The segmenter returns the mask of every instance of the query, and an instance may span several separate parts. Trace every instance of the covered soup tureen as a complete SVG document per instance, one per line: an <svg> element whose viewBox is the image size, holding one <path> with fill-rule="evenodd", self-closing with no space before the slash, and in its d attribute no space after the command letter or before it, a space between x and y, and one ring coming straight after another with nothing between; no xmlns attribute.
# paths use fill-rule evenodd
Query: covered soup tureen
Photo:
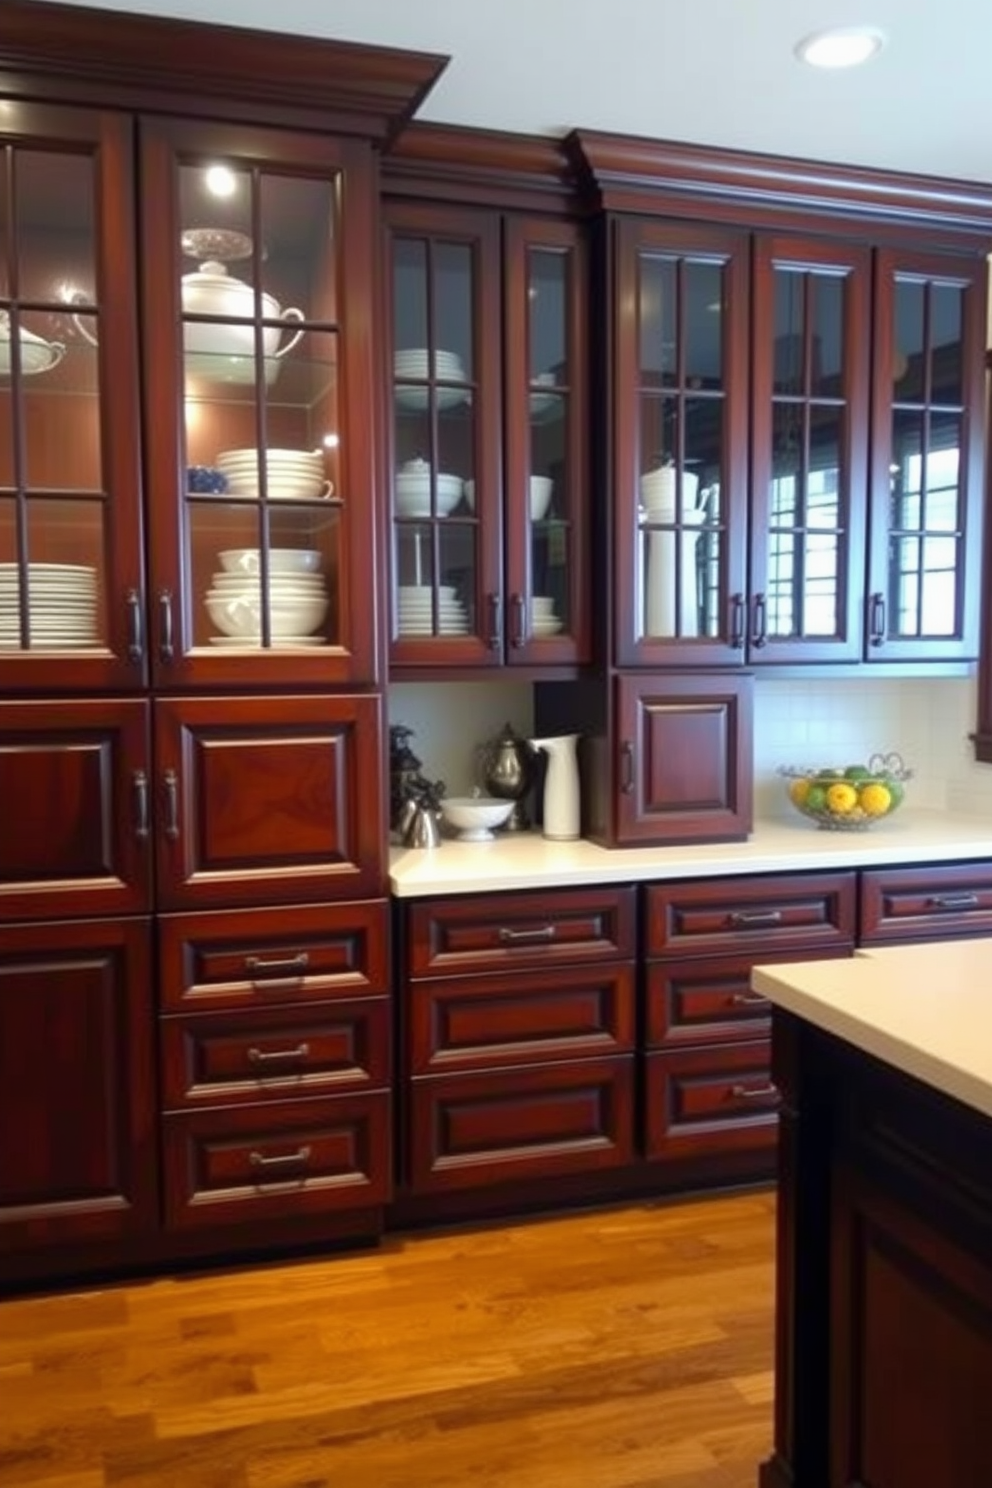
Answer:
<svg viewBox="0 0 992 1488"><path fill-rule="evenodd" d="M65 354L65 346L59 342L49 342L20 325L18 333L21 372L25 375L33 375L47 371L57 366ZM9 312L0 310L0 375L9 375L12 367L12 338Z"/></svg>
<svg viewBox="0 0 992 1488"><path fill-rule="evenodd" d="M184 315L195 315L238 318L244 324L213 324L188 321L184 329L186 358L203 359L203 364L194 363L196 370L228 380L251 381L254 377L255 332L251 322L256 310L256 296L251 285L230 275L222 261L208 260L182 278L182 306ZM303 332L297 329L280 347L282 328L268 323L261 331L266 367L266 382L272 382L277 373L279 360L299 342ZM301 322L304 318L303 312L295 307L282 308L274 296L263 292L260 297L261 317L266 321ZM228 373L213 365L213 358L232 358Z"/></svg>

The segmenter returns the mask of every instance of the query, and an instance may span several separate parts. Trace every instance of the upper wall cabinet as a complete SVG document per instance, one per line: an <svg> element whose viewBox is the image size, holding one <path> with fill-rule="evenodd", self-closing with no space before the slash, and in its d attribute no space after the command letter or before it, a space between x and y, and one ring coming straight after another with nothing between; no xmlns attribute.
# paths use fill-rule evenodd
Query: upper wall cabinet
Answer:
<svg viewBox="0 0 992 1488"><path fill-rule="evenodd" d="M405 201L387 203L390 449L392 571L391 658L393 667L569 666L588 658L591 621L587 572L587 441L589 436L585 340L586 257L579 229L570 222Z"/></svg>

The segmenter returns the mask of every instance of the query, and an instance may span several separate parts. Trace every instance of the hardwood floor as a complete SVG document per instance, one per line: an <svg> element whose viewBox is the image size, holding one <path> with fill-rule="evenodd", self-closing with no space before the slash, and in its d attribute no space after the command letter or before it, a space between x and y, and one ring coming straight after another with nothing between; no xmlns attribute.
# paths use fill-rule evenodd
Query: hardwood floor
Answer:
<svg viewBox="0 0 992 1488"><path fill-rule="evenodd" d="M14 1300L0 1304L0 1486L10 1488L468 1488L755 1488L757 1465L770 1446L773 1195L764 1193L622 1208L475 1230L393 1239L378 1251L244 1271L160 1280L60 1296Z"/></svg>

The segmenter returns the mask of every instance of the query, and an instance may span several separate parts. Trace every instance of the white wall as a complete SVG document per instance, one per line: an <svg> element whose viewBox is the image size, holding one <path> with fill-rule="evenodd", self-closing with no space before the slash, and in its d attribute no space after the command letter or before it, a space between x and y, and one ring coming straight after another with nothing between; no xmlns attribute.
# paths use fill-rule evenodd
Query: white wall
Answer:
<svg viewBox="0 0 992 1488"><path fill-rule="evenodd" d="M897 750L914 772L906 806L992 815L992 766L975 765L968 736L975 723L975 683L968 679L876 679L870 675L854 680L783 681L758 675L755 700L755 807L758 818L791 815L776 768L782 764L841 765L865 761L873 752ZM475 747L496 734L507 720L525 735L532 725L530 685L512 682L394 684L389 691L390 723L402 722L417 730L412 743L427 775L444 779L451 794L464 793L478 782Z"/></svg>

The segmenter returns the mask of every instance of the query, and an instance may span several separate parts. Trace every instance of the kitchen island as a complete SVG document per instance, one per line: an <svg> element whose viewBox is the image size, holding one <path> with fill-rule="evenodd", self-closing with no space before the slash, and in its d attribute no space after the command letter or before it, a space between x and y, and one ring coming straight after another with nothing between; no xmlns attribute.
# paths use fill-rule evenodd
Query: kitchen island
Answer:
<svg viewBox="0 0 992 1488"><path fill-rule="evenodd" d="M761 1488L988 1488L992 1475L992 938L884 949L840 962L794 963L754 968L752 986L773 1003L773 1075L781 1095L777 1268L775 1450L760 1472Z"/></svg>

